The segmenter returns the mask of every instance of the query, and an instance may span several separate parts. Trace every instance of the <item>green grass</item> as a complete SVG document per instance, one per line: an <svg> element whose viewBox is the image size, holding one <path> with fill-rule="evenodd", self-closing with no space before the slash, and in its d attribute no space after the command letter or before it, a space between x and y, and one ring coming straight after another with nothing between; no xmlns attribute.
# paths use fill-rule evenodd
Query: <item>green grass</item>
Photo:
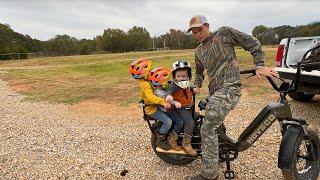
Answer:
<svg viewBox="0 0 320 180"><path fill-rule="evenodd" d="M26 60L0 62L0 69L3 71L8 71L8 74L1 74L1 78L9 82L13 89L27 96L30 100L72 104L91 99L97 99L108 102L117 102L123 105L127 105L138 101L140 95L138 82L131 78L128 73L128 64L134 59L144 57L149 57L153 62L153 67L162 66L170 68L172 63L179 59L184 59L189 61L194 68L194 57L193 50L182 50L179 51L136 52L98 55L42 58ZM237 49L237 53L240 69L249 69L254 67L252 58L249 52ZM270 66L274 66L275 49L266 49L266 64ZM244 86L253 87L258 87L260 94L270 93L268 89L264 86L252 85L248 86L249 82L244 82ZM205 96L207 92L207 88L203 88L201 96ZM207 81L205 81L204 87L207 87Z"/></svg>

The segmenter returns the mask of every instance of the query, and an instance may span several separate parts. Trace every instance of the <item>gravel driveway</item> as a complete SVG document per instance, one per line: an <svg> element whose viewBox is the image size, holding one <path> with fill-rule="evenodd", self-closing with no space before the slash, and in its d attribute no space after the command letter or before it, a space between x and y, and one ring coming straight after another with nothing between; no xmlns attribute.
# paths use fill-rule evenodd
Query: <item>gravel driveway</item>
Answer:
<svg viewBox="0 0 320 180"><path fill-rule="evenodd" d="M142 119L141 109L135 105L124 107L108 104L91 102L74 105L51 104L43 102L31 102L24 100L24 97L10 90L7 83L0 80L0 179L89 179L182 179L187 175L199 172L201 160L197 160L187 166L175 166L166 163L157 158L151 148L149 140L150 134L147 125ZM281 179L281 172L277 167L277 155L281 139L278 124L274 123L270 129L248 150L239 154L238 159L233 162L232 166L240 179ZM237 137L263 107L271 101L276 101L276 95L261 97L252 96L244 94L237 108L230 114L225 122L230 136ZM297 116L307 118L309 123L319 132L320 122L319 114L320 110L320 100L318 96L312 103L301 103L291 102ZM124 170L129 171L124 177L119 174Z"/></svg>

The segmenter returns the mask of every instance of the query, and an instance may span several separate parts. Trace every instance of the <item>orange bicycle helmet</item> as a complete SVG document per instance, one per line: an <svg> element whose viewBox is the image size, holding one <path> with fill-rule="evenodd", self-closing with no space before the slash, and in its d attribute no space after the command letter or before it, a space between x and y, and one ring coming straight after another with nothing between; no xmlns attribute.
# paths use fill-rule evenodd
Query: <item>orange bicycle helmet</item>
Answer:
<svg viewBox="0 0 320 180"><path fill-rule="evenodd" d="M132 77L136 79L147 78L147 74L148 75L151 68L152 61L148 59L144 58L142 59L138 59L133 61L129 66L129 72Z"/></svg>
<svg viewBox="0 0 320 180"><path fill-rule="evenodd" d="M163 85L168 82L169 78L170 80L171 71L169 69L162 67L158 67L153 69L149 72L149 80L153 86L157 87L158 86Z"/></svg>

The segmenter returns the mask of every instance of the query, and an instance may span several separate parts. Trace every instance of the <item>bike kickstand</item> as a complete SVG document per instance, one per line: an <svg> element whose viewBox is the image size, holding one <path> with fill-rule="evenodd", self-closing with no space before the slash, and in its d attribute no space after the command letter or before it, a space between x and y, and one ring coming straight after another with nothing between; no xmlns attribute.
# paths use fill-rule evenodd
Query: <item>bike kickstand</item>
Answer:
<svg viewBox="0 0 320 180"><path fill-rule="evenodd" d="M229 155L228 153L225 153L226 157L226 161L227 171L223 172L225 173L225 179L235 179L235 175L234 171L231 170L231 166L230 162Z"/></svg>

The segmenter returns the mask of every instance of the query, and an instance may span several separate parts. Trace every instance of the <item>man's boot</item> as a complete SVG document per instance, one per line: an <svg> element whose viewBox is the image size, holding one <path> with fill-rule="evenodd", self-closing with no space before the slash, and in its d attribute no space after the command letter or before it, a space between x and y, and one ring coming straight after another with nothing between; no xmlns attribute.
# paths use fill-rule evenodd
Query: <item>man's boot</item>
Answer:
<svg viewBox="0 0 320 180"><path fill-rule="evenodd" d="M170 144L171 149L178 151L182 150L181 149L181 146L178 146L177 141L179 137L174 131L173 132L169 134L168 141L169 146Z"/></svg>
<svg viewBox="0 0 320 180"><path fill-rule="evenodd" d="M157 136L156 143L157 147L158 147L164 150L169 150L170 148L170 146L165 142L166 138L166 134L160 134L158 131Z"/></svg>
<svg viewBox="0 0 320 180"><path fill-rule="evenodd" d="M197 152L192 148L191 143L191 139L192 137L186 134L185 134L183 138L182 149L190 156L195 157L197 156Z"/></svg>

